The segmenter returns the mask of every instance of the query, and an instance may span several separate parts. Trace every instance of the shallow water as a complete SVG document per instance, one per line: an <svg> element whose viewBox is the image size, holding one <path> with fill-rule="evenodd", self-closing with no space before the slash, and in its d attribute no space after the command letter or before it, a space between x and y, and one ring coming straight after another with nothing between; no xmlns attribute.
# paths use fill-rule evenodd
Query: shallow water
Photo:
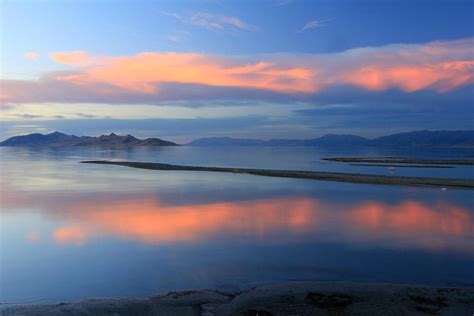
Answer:
<svg viewBox="0 0 474 316"><path fill-rule="evenodd" d="M403 156L431 158L473 158L473 150L409 152L400 150L351 149L345 152L307 147L164 147L156 149L115 150L95 149L40 150L19 148L1 148L0 296L3 303L22 303L104 297L145 296L159 291L201 287L215 287L227 290L241 289L253 285L271 282L301 280L326 280L367 281L474 287L474 203L472 191L343 183L198 172L176 172L141 170L116 166L79 164L78 161L89 159L111 159L213 166L225 166L390 174L387 168L351 166L343 163L322 161L320 157L343 156ZM435 169L397 168L394 174L441 177L474 177L472 166L457 166L452 169Z"/></svg>

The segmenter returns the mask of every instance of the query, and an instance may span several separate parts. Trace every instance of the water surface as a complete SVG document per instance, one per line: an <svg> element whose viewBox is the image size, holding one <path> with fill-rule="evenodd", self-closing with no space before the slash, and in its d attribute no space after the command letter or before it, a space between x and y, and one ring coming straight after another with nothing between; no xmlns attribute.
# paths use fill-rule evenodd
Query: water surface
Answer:
<svg viewBox="0 0 474 316"><path fill-rule="evenodd" d="M431 158L472 158L473 150L439 151L416 153L398 150L344 152L310 147L166 147L154 149L115 150L105 149L49 149L1 148L0 296L3 303L17 303L66 300L95 297L143 296L166 290L206 287L233 290L270 282L305 280L331 280L409 283L448 286L474 286L474 215L472 191L341 183L307 180L259 177L253 175L141 170L116 166L79 164L78 161L89 159L112 159L196 165L375 173L390 174L387 168L357 167L335 162L321 161L322 156L382 156L386 155L421 156ZM396 175L473 177L472 166L458 166L453 169L396 169Z"/></svg>

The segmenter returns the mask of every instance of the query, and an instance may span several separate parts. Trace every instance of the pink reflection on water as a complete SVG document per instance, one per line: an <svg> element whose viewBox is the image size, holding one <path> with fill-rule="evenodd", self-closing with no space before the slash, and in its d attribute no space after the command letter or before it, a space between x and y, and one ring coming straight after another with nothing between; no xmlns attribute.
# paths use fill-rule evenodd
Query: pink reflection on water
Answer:
<svg viewBox="0 0 474 316"><path fill-rule="evenodd" d="M263 236L275 231L288 231L298 233L314 230L317 205L318 201L307 199L283 199L217 203L177 206L161 205L157 199L148 198L132 200L120 201L102 204L95 202L80 203L71 207L70 212L74 215L68 219L72 223L58 229L54 234L55 239L64 245L69 240L82 242L91 235L106 234L117 236L123 239L130 239L148 243L158 244L179 241L190 241L208 238L214 234L223 233L239 233Z"/></svg>
<svg viewBox="0 0 474 316"><path fill-rule="evenodd" d="M411 200L407 200L392 204L376 201L364 201L349 205L308 197L296 197L186 205L169 205L161 204L158 198L148 197L143 199L127 199L115 201L100 200L75 203L69 207L67 223L55 231L54 237L57 242L63 244L83 244L89 239L100 236L113 236L124 239L154 244L161 244L182 241L188 242L206 240L226 234L240 235L263 239L267 238L269 242L290 237L303 238L319 241L356 242L362 244L378 243L388 247L416 247L434 251L453 250L474 254L474 246L470 241L474 236L474 215L464 208L447 202L429 204Z"/></svg>
<svg viewBox="0 0 474 316"><path fill-rule="evenodd" d="M425 202L412 199L393 202L362 200L349 202L338 201L333 198L300 197L296 196L234 201L211 202L188 204L163 203L155 194L73 194L69 196L54 192L24 193L5 189L2 193L2 213L14 215L22 210L34 210L40 213L45 220L53 220L56 226L50 235L56 243L63 246L72 245L86 245L98 238L116 238L157 245L178 242L204 242L224 237L247 237L268 243L287 241L334 242L365 246L412 249L422 249L432 251L454 251L474 255L474 215L472 211L459 205L444 201ZM29 242L43 240L46 233L34 228L24 234Z"/></svg>

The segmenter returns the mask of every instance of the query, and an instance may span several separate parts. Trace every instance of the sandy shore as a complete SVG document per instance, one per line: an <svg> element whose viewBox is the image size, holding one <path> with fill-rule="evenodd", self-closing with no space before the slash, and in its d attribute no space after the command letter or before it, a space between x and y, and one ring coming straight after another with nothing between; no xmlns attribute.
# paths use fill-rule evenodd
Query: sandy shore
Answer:
<svg viewBox="0 0 474 316"><path fill-rule="evenodd" d="M177 165L158 163L131 162L115 161L105 161L82 161L82 163L117 165L135 168L155 170L170 170L193 171L222 172L249 174L262 176L294 178L343 182L374 184L399 185L425 186L459 188L466 189L474 189L474 179L444 178L411 177L403 176L390 176L363 174L342 173L330 172L322 172L287 170L256 169L244 168L205 167L201 166L191 166Z"/></svg>
<svg viewBox="0 0 474 316"><path fill-rule="evenodd" d="M256 287L246 291L235 293L225 293L209 289L168 292L141 299L98 299L50 305L37 305L6 307L0 309L0 315L42 315L47 316L58 315L200 315L204 316L219 315L337 315L459 315L473 316L474 311L474 289L421 287L417 286L378 284L358 284L339 282L300 282Z"/></svg>

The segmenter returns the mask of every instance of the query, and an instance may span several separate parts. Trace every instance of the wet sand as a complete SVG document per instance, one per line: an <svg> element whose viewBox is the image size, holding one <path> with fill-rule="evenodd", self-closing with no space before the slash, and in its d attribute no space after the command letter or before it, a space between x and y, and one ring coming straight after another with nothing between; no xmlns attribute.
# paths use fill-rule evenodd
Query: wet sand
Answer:
<svg viewBox="0 0 474 316"><path fill-rule="evenodd" d="M440 315L472 315L474 311L474 289L452 288L441 288L414 286L365 283L360 284L340 282L298 282L256 287L245 291L237 292L222 292L211 289L190 290L164 293L145 298L113 299L97 299L57 304L4 307L0 308L0 315L42 315L46 316L79 315L189 315L211 316L216 315L258 315L262 316L277 315Z"/></svg>
<svg viewBox="0 0 474 316"><path fill-rule="evenodd" d="M118 161L82 161L81 163L99 164L116 165L142 169L157 170L203 171L210 172L222 172L248 174L263 176L318 180L370 184L402 185L417 186L424 186L448 188L469 189L474 189L474 179L444 178L413 177L401 176L392 176L346 173L285 170L239 168L210 167L177 165L158 163L130 162Z"/></svg>

